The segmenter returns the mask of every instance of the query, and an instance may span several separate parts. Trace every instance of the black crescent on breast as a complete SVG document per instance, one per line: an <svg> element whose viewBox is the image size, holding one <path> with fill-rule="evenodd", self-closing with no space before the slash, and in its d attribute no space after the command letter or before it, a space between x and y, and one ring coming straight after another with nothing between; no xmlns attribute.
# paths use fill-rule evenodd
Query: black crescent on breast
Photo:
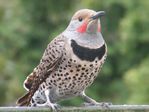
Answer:
<svg viewBox="0 0 149 112"><path fill-rule="evenodd" d="M75 40L71 40L71 46L73 51L76 56L82 60L90 61L90 62L94 61L97 56L99 60L104 56L106 51L106 47L104 43L100 48L95 49L91 49L87 47L85 47L78 45L76 41Z"/></svg>

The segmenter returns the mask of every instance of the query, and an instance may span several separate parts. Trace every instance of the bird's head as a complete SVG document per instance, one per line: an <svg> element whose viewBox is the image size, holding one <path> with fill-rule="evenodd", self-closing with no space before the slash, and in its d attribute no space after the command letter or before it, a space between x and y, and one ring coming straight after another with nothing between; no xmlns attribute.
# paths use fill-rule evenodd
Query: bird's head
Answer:
<svg viewBox="0 0 149 112"><path fill-rule="evenodd" d="M103 16L106 13L103 11L98 11L98 12L88 9L82 9L78 11L73 15L73 16L69 25L68 26L67 30L71 31L75 31L79 33L94 33L101 32L101 27L99 17Z"/></svg>

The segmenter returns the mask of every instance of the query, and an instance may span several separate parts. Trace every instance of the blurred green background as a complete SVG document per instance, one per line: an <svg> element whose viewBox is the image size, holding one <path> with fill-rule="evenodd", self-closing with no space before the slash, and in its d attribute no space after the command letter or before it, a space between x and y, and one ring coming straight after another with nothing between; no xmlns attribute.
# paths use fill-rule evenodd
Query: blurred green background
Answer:
<svg viewBox="0 0 149 112"><path fill-rule="evenodd" d="M108 46L108 55L107 59L99 76L91 87L87 89L87 94L98 101L109 101L114 103L112 104L149 104L149 0L81 0L34 0L0 0L0 106L9 105L14 105L18 97L25 93L25 91L22 85L27 75L32 72L33 68L38 64L41 57L47 45L53 38L64 30L68 25L72 15L79 9L85 8L89 8L97 11L102 10L106 10L106 16L101 19L102 29L102 33L106 42ZM78 98L74 98L74 99L63 102L62 101L63 105L79 105L83 102Z"/></svg>

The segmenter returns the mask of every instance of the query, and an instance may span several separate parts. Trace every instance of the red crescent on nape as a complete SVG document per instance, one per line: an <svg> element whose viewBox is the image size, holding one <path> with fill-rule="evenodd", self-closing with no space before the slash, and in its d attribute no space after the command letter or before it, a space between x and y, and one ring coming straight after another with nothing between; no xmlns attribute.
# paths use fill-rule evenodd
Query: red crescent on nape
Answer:
<svg viewBox="0 0 149 112"><path fill-rule="evenodd" d="M86 32L87 26L87 22L85 22L87 21L83 22L81 26L77 28L77 31L81 33L82 33Z"/></svg>

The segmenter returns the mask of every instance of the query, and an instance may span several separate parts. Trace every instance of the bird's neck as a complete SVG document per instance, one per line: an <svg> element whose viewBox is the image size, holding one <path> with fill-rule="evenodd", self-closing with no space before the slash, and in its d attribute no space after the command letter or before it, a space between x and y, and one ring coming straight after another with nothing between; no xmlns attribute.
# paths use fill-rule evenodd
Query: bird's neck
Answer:
<svg viewBox="0 0 149 112"><path fill-rule="evenodd" d="M91 34L87 33L81 33L81 34L77 32L73 31L64 31L63 34L69 41L74 40L80 45L81 45L85 47L92 48L98 48L104 44L104 40L100 32Z"/></svg>

